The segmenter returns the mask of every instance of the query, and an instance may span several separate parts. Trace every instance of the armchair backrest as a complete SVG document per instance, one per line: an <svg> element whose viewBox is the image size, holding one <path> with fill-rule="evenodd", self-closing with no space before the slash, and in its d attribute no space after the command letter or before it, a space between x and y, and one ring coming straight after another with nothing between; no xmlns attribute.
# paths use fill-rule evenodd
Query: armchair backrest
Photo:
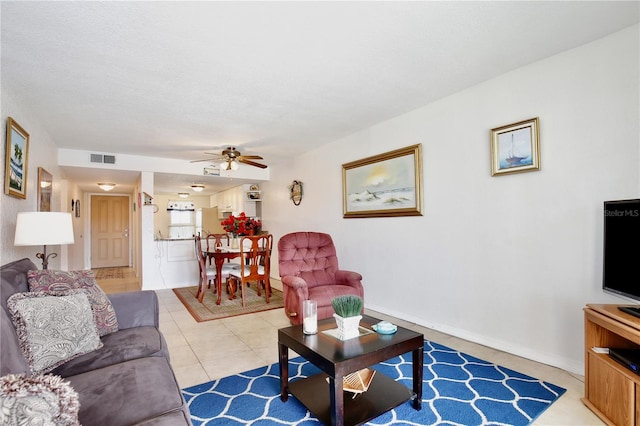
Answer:
<svg viewBox="0 0 640 426"><path fill-rule="evenodd" d="M335 283L335 273L339 269L335 246L330 235L325 233L311 232L297 232L284 235L278 242L279 270L280 277L291 275L303 278L306 282L308 287L314 287L320 285L330 285Z"/></svg>

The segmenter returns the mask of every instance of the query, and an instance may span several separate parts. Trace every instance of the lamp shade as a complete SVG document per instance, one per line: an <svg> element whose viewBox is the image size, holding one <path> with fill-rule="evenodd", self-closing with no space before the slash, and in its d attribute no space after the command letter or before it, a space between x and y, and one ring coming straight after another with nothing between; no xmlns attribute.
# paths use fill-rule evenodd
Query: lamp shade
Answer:
<svg viewBox="0 0 640 426"><path fill-rule="evenodd" d="M17 215L14 245L19 246L51 245L74 244L74 237L71 214L64 212L21 212Z"/></svg>

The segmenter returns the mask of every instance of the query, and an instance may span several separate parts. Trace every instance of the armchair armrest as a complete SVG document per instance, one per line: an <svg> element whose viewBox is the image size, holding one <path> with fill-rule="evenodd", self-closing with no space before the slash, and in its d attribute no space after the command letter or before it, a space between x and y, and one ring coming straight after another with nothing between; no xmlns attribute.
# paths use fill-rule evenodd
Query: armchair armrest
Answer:
<svg viewBox="0 0 640 426"><path fill-rule="evenodd" d="M306 281L302 278L298 276L288 275L289 276L285 276L281 277L281 281L283 284L293 288L294 289L305 287L307 287Z"/></svg>
<svg viewBox="0 0 640 426"><path fill-rule="evenodd" d="M336 284L347 285L354 287L361 287L362 275L356 272L343 270L337 270L335 274Z"/></svg>
<svg viewBox="0 0 640 426"><path fill-rule="evenodd" d="M289 275L281 277L281 281L283 285L289 290L294 292L298 294L302 297L302 300L308 299L308 288L305 280L298 276Z"/></svg>
<svg viewBox="0 0 640 426"><path fill-rule="evenodd" d="M143 326L153 326L159 329L159 308L157 295L154 291L148 290L143 291L128 292L109 294L108 296L114 308L118 322L119 329L125 329Z"/></svg>

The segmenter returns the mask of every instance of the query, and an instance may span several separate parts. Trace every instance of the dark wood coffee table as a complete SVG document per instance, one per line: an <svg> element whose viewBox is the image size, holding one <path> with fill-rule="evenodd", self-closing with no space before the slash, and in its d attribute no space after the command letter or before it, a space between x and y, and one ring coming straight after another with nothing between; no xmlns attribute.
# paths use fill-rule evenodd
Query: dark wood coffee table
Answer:
<svg viewBox="0 0 640 426"><path fill-rule="evenodd" d="M294 396L325 424L338 425L358 425L370 420L412 398L415 410L421 410L423 369L423 355L424 335L399 326L395 335L381 335L374 332L370 326L377 323L379 319L365 315L360 323L362 332L360 337L343 341L323 332L336 327L335 319L319 320L317 335L304 335L300 325L278 329L278 335L281 400L287 402L289 392ZM352 394L343 392L343 378L349 374L412 351L413 380L413 390L377 371L367 391L352 398ZM288 380L288 349L293 350L320 369L323 373L292 382Z"/></svg>

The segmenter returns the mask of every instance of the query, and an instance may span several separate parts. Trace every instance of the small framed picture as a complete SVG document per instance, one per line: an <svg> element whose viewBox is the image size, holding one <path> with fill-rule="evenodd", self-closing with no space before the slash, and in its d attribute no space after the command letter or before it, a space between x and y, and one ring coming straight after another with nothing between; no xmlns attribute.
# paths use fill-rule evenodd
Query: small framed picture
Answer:
<svg viewBox="0 0 640 426"><path fill-rule="evenodd" d="M539 133L539 117L495 128L491 130L491 154L492 176L514 173L540 170Z"/></svg>
<svg viewBox="0 0 640 426"><path fill-rule="evenodd" d="M52 181L52 175L42 167L38 167L38 211L45 212L51 212Z"/></svg>

